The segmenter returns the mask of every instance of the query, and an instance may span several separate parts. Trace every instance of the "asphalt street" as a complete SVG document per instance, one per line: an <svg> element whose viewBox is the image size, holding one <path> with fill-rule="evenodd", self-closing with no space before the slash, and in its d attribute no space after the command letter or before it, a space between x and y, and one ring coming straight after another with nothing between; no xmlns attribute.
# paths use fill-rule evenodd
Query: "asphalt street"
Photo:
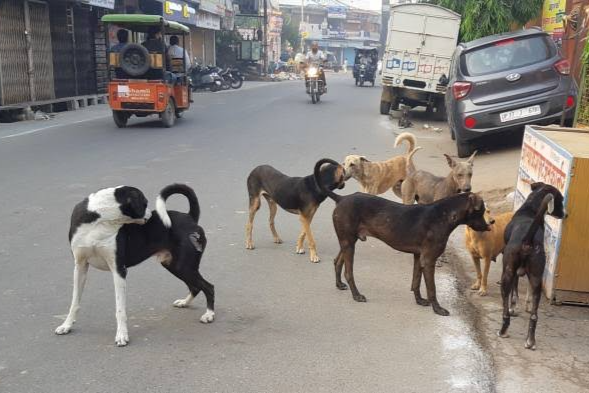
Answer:
<svg viewBox="0 0 589 393"><path fill-rule="evenodd" d="M264 202L256 219L254 230L255 251L244 248L244 230L247 208L246 176L258 164L269 164L290 175L309 175L317 159L328 157L341 161L348 154L363 154L380 161L405 150L392 148L397 124L378 112L380 88L357 88L349 75L328 75L329 92L318 105L312 105L301 82L261 83L236 91L197 95L192 109L171 129L161 128L157 120L133 119L127 129L116 129L105 105L63 114L53 121L0 124L0 223L0 392L482 392L495 390L493 368L474 326L472 315L449 268L438 269L436 279L440 303L452 313L449 317L436 316L430 308L416 305L410 290L412 256L391 250L373 238L357 246L355 280L368 303L355 303L349 292L335 289L332 261L338 249L331 221L332 201L323 203L312 224L322 262L313 265L306 256L293 253L301 224L296 216L279 209L276 226L285 244L274 245L268 226L268 208ZM201 273L216 287L216 321L208 326L198 322L206 306L201 294L189 309L174 309L171 302L186 295L186 287L152 259L130 270L127 286L130 345L122 349L114 346L115 318L113 285L110 274L91 269L77 322L69 336L53 334L66 315L71 297L73 262L66 239L72 206L99 188L124 184L142 188L153 209L158 191L172 182L186 182L195 189L201 204L201 222L209 241L201 266ZM448 171L441 151L453 150L449 135L420 130L417 143L425 148L415 157L418 164L442 175ZM172 197L169 208L188 209L182 197ZM358 190L352 179L341 194Z"/></svg>

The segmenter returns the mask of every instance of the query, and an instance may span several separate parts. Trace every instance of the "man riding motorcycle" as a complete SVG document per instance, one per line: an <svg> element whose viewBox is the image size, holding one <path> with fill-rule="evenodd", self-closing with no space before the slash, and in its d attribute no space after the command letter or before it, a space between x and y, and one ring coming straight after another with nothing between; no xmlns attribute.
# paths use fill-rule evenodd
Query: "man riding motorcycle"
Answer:
<svg viewBox="0 0 589 393"><path fill-rule="evenodd" d="M324 89L324 93L328 92L327 91L325 74L323 70L320 66L322 66L327 59L323 52L320 50L317 42L312 42L311 50L307 53L306 58L306 66L308 67L313 66L317 67L319 74L319 78L323 83ZM305 72L305 81L307 86L308 77Z"/></svg>

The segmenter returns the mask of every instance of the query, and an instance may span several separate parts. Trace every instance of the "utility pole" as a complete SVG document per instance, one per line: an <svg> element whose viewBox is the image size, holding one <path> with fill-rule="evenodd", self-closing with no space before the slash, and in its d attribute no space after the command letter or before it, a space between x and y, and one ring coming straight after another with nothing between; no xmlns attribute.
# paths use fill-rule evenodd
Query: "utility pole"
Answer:
<svg viewBox="0 0 589 393"><path fill-rule="evenodd" d="M268 17L267 0L263 0L263 39L262 43L263 49L263 70L262 74L265 75L268 70L268 50L267 46L268 24Z"/></svg>

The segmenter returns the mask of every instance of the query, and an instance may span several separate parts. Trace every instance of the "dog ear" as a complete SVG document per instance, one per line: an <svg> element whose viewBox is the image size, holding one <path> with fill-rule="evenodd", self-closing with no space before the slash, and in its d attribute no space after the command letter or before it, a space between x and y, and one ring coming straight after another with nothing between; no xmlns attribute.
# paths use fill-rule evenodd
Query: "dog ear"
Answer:
<svg viewBox="0 0 589 393"><path fill-rule="evenodd" d="M540 182L536 182L531 184L531 190L534 191L535 191L545 185L543 184L545 183Z"/></svg>
<svg viewBox="0 0 589 393"><path fill-rule="evenodd" d="M447 158L446 159L448 164L450 168L454 168L456 165L456 163L454 159L448 155L446 154L443 155Z"/></svg>
<svg viewBox="0 0 589 393"><path fill-rule="evenodd" d="M360 156L360 161L363 162L369 162L369 160L364 156Z"/></svg>
<svg viewBox="0 0 589 393"><path fill-rule="evenodd" d="M474 151L472 155L471 155L467 161L468 163L472 165L475 157L478 151Z"/></svg>

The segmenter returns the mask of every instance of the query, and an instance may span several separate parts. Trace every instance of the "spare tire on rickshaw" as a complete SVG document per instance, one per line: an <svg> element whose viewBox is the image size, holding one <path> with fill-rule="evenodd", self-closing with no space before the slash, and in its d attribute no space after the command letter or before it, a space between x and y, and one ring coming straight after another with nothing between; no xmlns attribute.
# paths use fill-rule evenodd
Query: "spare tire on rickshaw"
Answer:
<svg viewBox="0 0 589 393"><path fill-rule="evenodd" d="M151 58L147 49L141 45L133 43L129 43L122 48L119 53L119 66L124 72L130 76L135 77L144 75L151 68Z"/></svg>

